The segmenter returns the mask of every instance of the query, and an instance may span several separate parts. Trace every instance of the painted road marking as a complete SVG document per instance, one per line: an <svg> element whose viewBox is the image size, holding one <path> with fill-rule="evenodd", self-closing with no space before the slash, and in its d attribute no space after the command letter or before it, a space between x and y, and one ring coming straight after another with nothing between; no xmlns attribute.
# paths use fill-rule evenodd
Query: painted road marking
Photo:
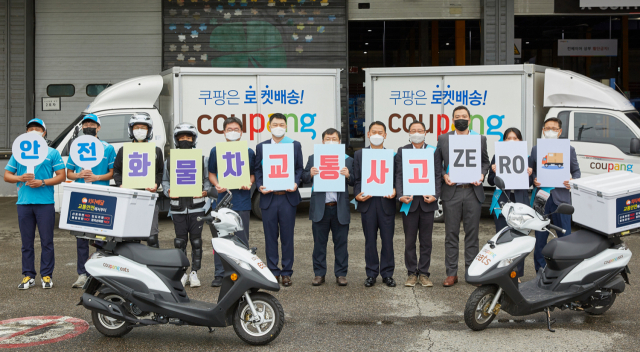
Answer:
<svg viewBox="0 0 640 352"><path fill-rule="evenodd" d="M72 338L87 331L89 324L85 321L81 319L65 316L33 316L0 321L0 348L20 348L53 343Z"/></svg>

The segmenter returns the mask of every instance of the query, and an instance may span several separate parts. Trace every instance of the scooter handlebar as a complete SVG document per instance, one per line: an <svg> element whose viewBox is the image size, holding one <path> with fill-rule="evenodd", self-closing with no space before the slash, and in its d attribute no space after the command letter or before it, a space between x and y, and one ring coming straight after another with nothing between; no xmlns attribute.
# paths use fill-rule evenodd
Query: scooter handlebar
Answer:
<svg viewBox="0 0 640 352"><path fill-rule="evenodd" d="M548 224L549 228L553 229L562 233L562 234L566 233L566 229L565 231L563 228L556 226L552 224Z"/></svg>
<svg viewBox="0 0 640 352"><path fill-rule="evenodd" d="M208 216L202 216L204 217L199 216L197 217L197 221L201 221L208 222L208 223L213 222L214 218L210 215L206 215Z"/></svg>

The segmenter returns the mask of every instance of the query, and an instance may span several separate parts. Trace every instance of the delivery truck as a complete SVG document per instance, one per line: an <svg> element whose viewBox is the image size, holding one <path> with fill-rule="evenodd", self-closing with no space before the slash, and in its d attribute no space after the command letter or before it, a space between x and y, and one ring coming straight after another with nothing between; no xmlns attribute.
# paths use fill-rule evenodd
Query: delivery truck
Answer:
<svg viewBox="0 0 640 352"><path fill-rule="evenodd" d="M97 114L102 124L99 137L119 150L123 143L128 142L127 122L134 113L142 112L150 115L154 125L154 143L165 151L165 157L173 147L172 131L175 125L186 121L195 125L199 133L197 148L207 157L217 142L225 141L222 128L224 120L229 117L236 117L244 121L242 138L254 151L257 144L271 138L268 120L272 113L283 113L287 118L287 136L301 142L304 161L313 153L313 145L321 142L322 132L331 127L341 130L340 83L340 69L205 68L174 67L157 75L138 77L117 83L101 92L87 108L52 142L51 146L59 150L65 161L69 154L68 149L74 139L83 132L80 123L83 116L90 113ZM255 214L260 218L259 193L252 190L252 207ZM56 187L56 211L60 210L64 184ZM168 200L161 194L159 202L162 211L168 211ZM310 198L311 187L299 189L304 200Z"/></svg>
<svg viewBox="0 0 640 352"><path fill-rule="evenodd" d="M494 154L495 142L502 140L504 131L511 126L520 129L530 150L540 138L544 119L555 116L562 121L562 133L560 137L568 139L576 151L583 176L621 170L634 172L640 162L640 115L626 97L609 87L574 72L536 65L513 65L461 66L394 68L371 68L366 70L365 93L365 113L366 129L372 121L383 121L387 127L387 137L385 147L395 149L409 143L408 127L412 121L419 120L425 123L428 134L426 142L435 146L439 135L453 130L452 111L458 105L466 105L471 113L470 129L487 137L488 152L490 159ZM490 202L493 188L486 187L487 199L485 205ZM436 214L436 220L443 221L442 207Z"/></svg>
<svg viewBox="0 0 640 352"><path fill-rule="evenodd" d="M547 168L550 166L557 166L562 167L563 165L563 153L549 153L543 157L542 162L543 167Z"/></svg>

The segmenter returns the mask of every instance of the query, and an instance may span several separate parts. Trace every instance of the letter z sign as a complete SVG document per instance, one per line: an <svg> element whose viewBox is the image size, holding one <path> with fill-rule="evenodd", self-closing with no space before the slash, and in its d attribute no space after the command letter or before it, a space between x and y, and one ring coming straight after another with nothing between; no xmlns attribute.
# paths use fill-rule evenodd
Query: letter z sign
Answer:
<svg viewBox="0 0 640 352"><path fill-rule="evenodd" d="M480 135L451 135L449 138L449 168L448 172L451 181L455 183L470 183L479 181L481 177L481 139Z"/></svg>

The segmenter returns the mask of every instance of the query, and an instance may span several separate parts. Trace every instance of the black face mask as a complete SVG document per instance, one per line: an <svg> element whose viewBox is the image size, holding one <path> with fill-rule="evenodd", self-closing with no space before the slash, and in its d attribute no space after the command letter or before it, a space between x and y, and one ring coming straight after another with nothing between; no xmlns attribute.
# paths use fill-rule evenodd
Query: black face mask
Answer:
<svg viewBox="0 0 640 352"><path fill-rule="evenodd" d="M96 136L97 134L97 128L93 128L87 127L88 128L83 128L83 134L85 135Z"/></svg>
<svg viewBox="0 0 640 352"><path fill-rule="evenodd" d="M186 140L180 140L182 141L178 141L178 148L181 149L192 149L193 147L193 142Z"/></svg>
<svg viewBox="0 0 640 352"><path fill-rule="evenodd" d="M464 131L467 130L469 122L468 120L464 119L456 119L458 120L454 120L454 125L456 130L460 131Z"/></svg>

